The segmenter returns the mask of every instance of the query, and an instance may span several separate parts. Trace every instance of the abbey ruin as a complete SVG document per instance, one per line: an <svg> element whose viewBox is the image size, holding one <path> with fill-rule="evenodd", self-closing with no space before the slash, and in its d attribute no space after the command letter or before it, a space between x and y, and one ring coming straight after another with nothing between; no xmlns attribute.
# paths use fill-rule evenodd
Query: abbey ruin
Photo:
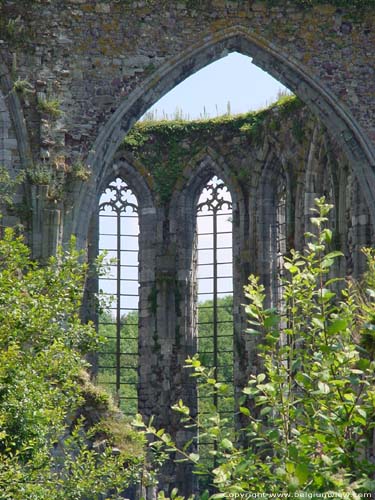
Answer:
<svg viewBox="0 0 375 500"><path fill-rule="evenodd" d="M183 367L185 359L197 351L196 298L196 206L202 189L215 175L224 182L231 196L233 252L233 381L237 393L257 369L256 345L244 333L246 326L242 291L250 272L259 275L267 290L269 304L277 304L279 242L283 240L283 249L302 248L314 198L323 196L334 205L331 220L334 247L344 252L336 271L341 275L359 276L365 268L360 248L375 241L375 9L334 2L304 4L298 1L208 0L139 0L4 0L0 2L0 162L13 178L23 172L23 178L12 207L7 209L2 226L23 225L34 258L43 261L74 235L92 262L99 250L99 204L102 194L115 179L122 179L136 196L139 225L139 310L137 378L137 409L145 418L155 414L157 424L166 428L182 443L186 438L179 430L171 407L180 397L194 409L197 404L196 388ZM258 113L205 121L135 124L154 102L189 76L205 66L235 50L247 56L297 95ZM88 280L84 318L98 320L91 296L97 292L98 279ZM184 466L169 481L189 493Z"/></svg>

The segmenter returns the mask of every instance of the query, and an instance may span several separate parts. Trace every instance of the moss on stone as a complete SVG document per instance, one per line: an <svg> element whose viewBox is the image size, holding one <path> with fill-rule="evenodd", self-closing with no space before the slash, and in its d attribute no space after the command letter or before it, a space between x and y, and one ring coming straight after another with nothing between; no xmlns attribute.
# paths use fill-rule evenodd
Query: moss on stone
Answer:
<svg viewBox="0 0 375 500"><path fill-rule="evenodd" d="M78 385L82 398L82 402L80 406L77 410L72 420L72 424L83 418L83 423L93 447L101 451L108 447L118 450L125 463L137 463L145 461L145 440L143 434L138 432L132 428L128 420L118 408L115 404L111 396L104 388L97 386L91 382L87 372L82 371L78 381Z"/></svg>
<svg viewBox="0 0 375 500"><path fill-rule="evenodd" d="M304 105L298 97L292 95L283 97L265 109L232 116L224 115L216 118L195 120L167 120L138 122L124 139L122 149L132 154L134 158L142 164L146 172L152 176L160 205L167 205L171 197L173 191L186 167L196 155L212 142L212 137L221 137L223 142L230 140L235 136L241 141L246 141L249 145L258 147L264 139L266 129L279 130L283 122L298 112Z"/></svg>

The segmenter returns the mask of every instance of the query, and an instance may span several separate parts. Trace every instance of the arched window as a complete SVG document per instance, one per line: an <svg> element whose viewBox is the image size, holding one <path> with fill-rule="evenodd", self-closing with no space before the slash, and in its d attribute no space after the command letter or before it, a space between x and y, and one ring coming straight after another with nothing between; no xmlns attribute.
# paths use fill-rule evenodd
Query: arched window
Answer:
<svg viewBox="0 0 375 500"><path fill-rule="evenodd" d="M234 401L233 376L233 285L232 240L232 199L230 193L222 180L215 175L204 187L199 198L197 206L197 274L198 290L197 294L198 324L198 351L202 362L205 366L212 367L217 381L228 386L228 390L221 397L217 394L209 395L198 393L198 411L202 419L210 412L210 407L214 406L221 415L233 421ZM215 445L204 439L199 444L201 457L209 463L213 461L209 452Z"/></svg>
<svg viewBox="0 0 375 500"><path fill-rule="evenodd" d="M107 253L106 262L108 266L109 273L99 279L99 287L102 297L106 299L107 306L99 318L99 333L105 337L107 341L99 355L97 379L98 383L108 388L125 414L134 415L137 411L138 351L138 250L139 225L138 220L138 205L136 197L123 179L118 178L110 183L101 196L99 206L99 251Z"/></svg>

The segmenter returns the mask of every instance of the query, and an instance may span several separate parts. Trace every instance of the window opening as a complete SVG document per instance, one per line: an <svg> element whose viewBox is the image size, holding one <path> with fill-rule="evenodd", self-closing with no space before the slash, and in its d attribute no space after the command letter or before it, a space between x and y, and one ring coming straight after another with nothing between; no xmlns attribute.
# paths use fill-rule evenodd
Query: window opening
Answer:
<svg viewBox="0 0 375 500"><path fill-rule="evenodd" d="M219 382L228 386L228 391L221 396L217 394L209 396L198 391L198 408L199 414L202 419L209 415L212 406L218 411L223 418L227 418L233 426L234 397L233 374L233 291L232 238L232 201L230 193L222 180L215 176L203 187L197 206L197 273L198 291L197 295L198 321L198 351L203 365L213 368L213 376ZM199 441L199 450L201 458L208 465L214 464L214 460L209 452L215 449L215 443L205 438Z"/></svg>
<svg viewBox="0 0 375 500"><path fill-rule="evenodd" d="M109 274L99 278L99 288L101 295L109 306L106 311L101 313L99 319L99 333L105 337L107 341L99 354L97 382L105 387L111 392L122 411L129 416L137 414L138 398L137 394L138 372L138 242L139 237L138 206L137 200L133 192L123 179L117 177L105 190L100 199L99 206L99 251L106 251Z"/></svg>

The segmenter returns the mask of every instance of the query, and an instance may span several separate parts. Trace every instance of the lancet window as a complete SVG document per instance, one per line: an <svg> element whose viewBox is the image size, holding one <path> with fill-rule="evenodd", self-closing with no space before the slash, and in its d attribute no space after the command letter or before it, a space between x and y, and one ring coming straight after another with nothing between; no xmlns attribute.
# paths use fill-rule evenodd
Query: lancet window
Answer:
<svg viewBox="0 0 375 500"><path fill-rule="evenodd" d="M101 196L99 204L99 252L106 252L107 274L99 278L99 289L106 306L99 317L99 333L107 339L99 355L97 380L99 384L107 387L113 395L116 401L125 414L134 415L137 411L138 353L138 242L139 237L138 206L136 197L125 181L119 177L110 183Z"/></svg>
<svg viewBox="0 0 375 500"><path fill-rule="evenodd" d="M198 289L197 298L198 320L198 351L203 365L213 368L213 377L226 389L221 394L208 395L198 391L198 410L201 418L208 414L213 405L222 416L233 420L233 301L232 224L232 201L230 193L223 181L214 175L202 190L197 206L197 275ZM209 452L214 448L214 444L203 437L199 444L201 456L208 461L213 461Z"/></svg>

